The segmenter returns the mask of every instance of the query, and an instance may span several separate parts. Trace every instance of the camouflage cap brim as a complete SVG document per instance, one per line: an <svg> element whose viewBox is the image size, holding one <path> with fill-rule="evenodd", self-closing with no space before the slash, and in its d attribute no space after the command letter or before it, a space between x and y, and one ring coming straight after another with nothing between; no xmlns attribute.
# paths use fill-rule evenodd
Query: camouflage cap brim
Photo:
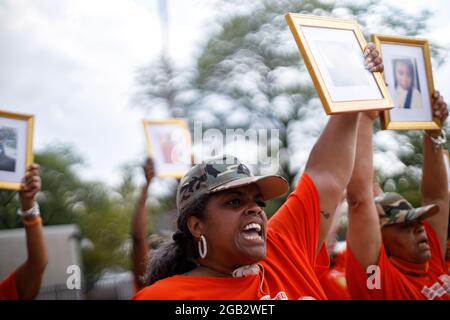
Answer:
<svg viewBox="0 0 450 320"><path fill-rule="evenodd" d="M263 198L263 200L270 200L281 196L285 194L289 189L287 181L283 177L276 175L268 175L266 176L255 176L240 178L225 183L216 187L210 191L212 193L248 185L255 183L259 188Z"/></svg>
<svg viewBox="0 0 450 320"><path fill-rule="evenodd" d="M435 215L439 212L439 206L435 204L424 206L418 208L414 208L409 210L401 210L395 215L388 217L386 216L380 217L380 223L381 227L388 225L396 224L416 220L423 220Z"/></svg>
<svg viewBox="0 0 450 320"><path fill-rule="evenodd" d="M415 216L410 219L408 217L407 221L418 219L426 219L437 214L439 211L439 206L435 204L431 204L429 205L420 207L415 209L416 213L415 212Z"/></svg>

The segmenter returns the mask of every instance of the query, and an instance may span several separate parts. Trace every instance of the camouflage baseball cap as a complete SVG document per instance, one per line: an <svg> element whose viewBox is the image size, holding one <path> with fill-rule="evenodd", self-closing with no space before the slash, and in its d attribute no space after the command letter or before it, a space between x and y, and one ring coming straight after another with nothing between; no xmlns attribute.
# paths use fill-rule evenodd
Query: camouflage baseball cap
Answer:
<svg viewBox="0 0 450 320"><path fill-rule="evenodd" d="M439 207L435 204L415 208L403 197L399 194L395 193L385 193L375 198L375 203L380 221L380 227L393 224L401 223L418 219L425 219L438 213Z"/></svg>
<svg viewBox="0 0 450 320"><path fill-rule="evenodd" d="M235 188L255 183L259 188L264 200L269 200L280 196L288 191L288 182L282 177L277 175L257 176L253 176L247 166L242 163L235 157L228 155L223 155L217 157L211 158L193 166L180 181L177 192L177 207L179 212L190 205L202 195L209 194L228 189Z"/></svg>

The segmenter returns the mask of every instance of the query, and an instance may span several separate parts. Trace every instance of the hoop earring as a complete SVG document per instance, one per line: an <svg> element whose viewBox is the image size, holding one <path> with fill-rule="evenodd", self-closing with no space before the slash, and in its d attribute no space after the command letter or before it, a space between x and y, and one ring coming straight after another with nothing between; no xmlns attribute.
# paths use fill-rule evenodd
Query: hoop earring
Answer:
<svg viewBox="0 0 450 320"><path fill-rule="evenodd" d="M207 244L206 239L202 234L198 243L198 249L199 255L203 260L206 257L207 253Z"/></svg>

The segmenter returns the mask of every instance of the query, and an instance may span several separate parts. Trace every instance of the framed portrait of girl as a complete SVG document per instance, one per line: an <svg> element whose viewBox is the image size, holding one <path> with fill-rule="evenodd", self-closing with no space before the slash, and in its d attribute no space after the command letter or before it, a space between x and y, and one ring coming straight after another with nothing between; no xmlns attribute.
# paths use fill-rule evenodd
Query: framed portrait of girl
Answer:
<svg viewBox="0 0 450 320"><path fill-rule="evenodd" d="M380 53L383 59L384 67L384 79L386 83L394 105L393 109L382 112L380 116L382 129L399 130L428 130L439 129L441 125L439 119L433 116L432 109L432 100L431 98L434 88L428 40L401 36L377 35L372 35L372 39Z"/></svg>

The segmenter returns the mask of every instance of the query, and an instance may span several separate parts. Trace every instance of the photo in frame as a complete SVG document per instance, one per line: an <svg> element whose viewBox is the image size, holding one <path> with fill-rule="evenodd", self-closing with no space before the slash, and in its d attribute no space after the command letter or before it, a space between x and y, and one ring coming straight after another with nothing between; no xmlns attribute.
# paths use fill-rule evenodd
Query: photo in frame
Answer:
<svg viewBox="0 0 450 320"><path fill-rule="evenodd" d="M170 177L181 178L192 167L192 149L191 138L187 122L184 119L173 118L161 120L143 120L147 144L147 148L148 156L152 157L154 162L156 175L159 177Z"/></svg>
<svg viewBox="0 0 450 320"><path fill-rule="evenodd" d="M21 179L25 176L27 168L33 161L33 152L32 147L34 118L32 115L28 115L4 111L0 111L0 189L20 190Z"/></svg>
<svg viewBox="0 0 450 320"><path fill-rule="evenodd" d="M348 112L375 110L387 110L394 107L380 72L373 73L365 69L363 51L367 44L357 23L353 21L291 13L288 13L285 17L299 49L327 114L336 114Z"/></svg>
<svg viewBox="0 0 450 320"><path fill-rule="evenodd" d="M384 67L384 78L395 107L380 114L382 129L397 130L431 130L440 129L441 124L438 118L433 116L431 96L434 90L429 46L427 40L410 37L383 35L376 34L371 37L383 59Z"/></svg>

